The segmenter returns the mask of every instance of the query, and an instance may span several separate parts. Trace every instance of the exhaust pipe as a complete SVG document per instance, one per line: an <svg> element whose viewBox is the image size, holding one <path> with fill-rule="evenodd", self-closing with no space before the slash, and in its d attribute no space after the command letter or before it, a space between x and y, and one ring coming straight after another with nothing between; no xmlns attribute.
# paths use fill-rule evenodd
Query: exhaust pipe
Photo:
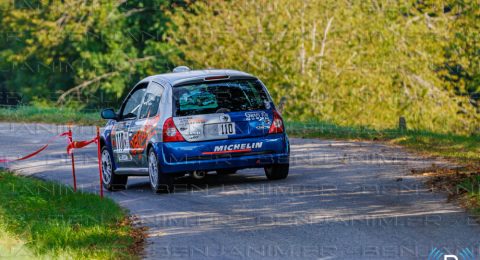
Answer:
<svg viewBox="0 0 480 260"><path fill-rule="evenodd" d="M198 180L203 179L206 177L207 173L206 171L195 171L191 173L191 175L193 178Z"/></svg>

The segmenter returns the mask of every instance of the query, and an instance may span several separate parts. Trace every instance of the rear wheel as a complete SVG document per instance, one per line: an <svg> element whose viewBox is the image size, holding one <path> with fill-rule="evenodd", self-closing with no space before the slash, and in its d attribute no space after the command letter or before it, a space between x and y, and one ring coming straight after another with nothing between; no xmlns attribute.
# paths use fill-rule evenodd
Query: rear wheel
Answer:
<svg viewBox="0 0 480 260"><path fill-rule="evenodd" d="M289 164L273 164L275 165L268 166L264 168L266 176L269 180L277 180L284 179L288 176L289 168Z"/></svg>
<svg viewBox="0 0 480 260"><path fill-rule="evenodd" d="M152 190L156 193L165 192L169 193L174 191L174 177L168 174L162 174L159 170L159 166L156 154L152 148L149 152L148 161L148 169L150 182Z"/></svg>
<svg viewBox="0 0 480 260"><path fill-rule="evenodd" d="M129 177L125 175L118 175L114 173L113 167L113 163L112 158L106 146L105 145L102 149L101 159L102 163L102 180L104 187L108 190L113 191L122 190L126 189L127 182Z"/></svg>

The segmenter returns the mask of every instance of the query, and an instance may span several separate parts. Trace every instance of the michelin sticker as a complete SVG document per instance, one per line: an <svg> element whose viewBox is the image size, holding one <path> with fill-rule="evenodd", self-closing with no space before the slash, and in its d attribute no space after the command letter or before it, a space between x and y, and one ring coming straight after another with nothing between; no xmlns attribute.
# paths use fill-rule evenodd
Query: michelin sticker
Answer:
<svg viewBox="0 0 480 260"><path fill-rule="evenodd" d="M263 142L257 142L253 143L249 143L235 144L227 145L215 146L214 148L214 152L221 152L225 151L225 152L229 151L242 150L248 150L260 148L263 146Z"/></svg>

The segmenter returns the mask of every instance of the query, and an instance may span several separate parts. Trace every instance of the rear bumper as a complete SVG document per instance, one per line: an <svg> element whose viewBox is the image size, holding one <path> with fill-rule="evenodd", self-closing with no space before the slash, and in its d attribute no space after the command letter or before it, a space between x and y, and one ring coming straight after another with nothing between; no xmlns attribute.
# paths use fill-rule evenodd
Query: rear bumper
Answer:
<svg viewBox="0 0 480 260"><path fill-rule="evenodd" d="M197 171L210 171L222 169L260 168L272 164L285 164L289 163L289 155L290 151L289 147L288 138L285 134L275 134L257 138L248 138L210 141L200 142L156 143L154 146L159 159L162 173L173 173Z"/></svg>

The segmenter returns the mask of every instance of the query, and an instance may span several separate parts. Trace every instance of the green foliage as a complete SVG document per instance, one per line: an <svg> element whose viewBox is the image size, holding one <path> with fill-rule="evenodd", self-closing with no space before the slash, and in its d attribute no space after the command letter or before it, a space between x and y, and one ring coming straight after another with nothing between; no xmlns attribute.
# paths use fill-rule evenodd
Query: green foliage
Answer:
<svg viewBox="0 0 480 260"><path fill-rule="evenodd" d="M175 13L172 18L173 26L169 33L169 41L180 50L183 56L176 58L177 62L192 63L199 67L233 68L248 71L264 80L277 102L284 96L288 99L284 113L287 117L305 120L314 118L329 121L342 125L365 125L381 129L395 127L399 116L406 116L409 127L444 132L471 133L478 130L479 117L465 96L457 94L444 79L439 67L449 62L445 50L451 47L457 27L454 6L446 13L446 4L440 1L368 1L327 0L297 1L286 0L272 1L217 1L198 1L187 10ZM474 24L474 19L464 18Z"/></svg>
<svg viewBox="0 0 480 260"><path fill-rule="evenodd" d="M480 213L480 173L477 172L476 174L472 174L469 176L464 178L462 182L456 186L459 190L463 190L467 192L467 199L466 203L467 207L472 208L474 213L478 216Z"/></svg>
<svg viewBox="0 0 480 260"><path fill-rule="evenodd" d="M2 24L6 32L10 32L16 38L7 42L8 48L4 50L0 54L8 66L7 71L11 72L8 76L7 86L18 88L27 97L47 97L87 80L91 79L109 72L111 64L116 64L120 67L128 66L126 63L135 56L135 50L128 46L128 42L116 37L121 28L121 23L112 20L120 15L113 4L105 4L100 9L98 4L89 5L78 1L67 1L50 4L46 1L39 1L38 3L23 7L15 6L14 1L8 8L4 9ZM107 82L105 88L114 88ZM112 77L113 82L116 77Z"/></svg>
<svg viewBox="0 0 480 260"><path fill-rule="evenodd" d="M64 259L99 259L134 258L128 253L128 249L134 242L129 234L131 226L125 225L119 225L125 218L125 212L110 199L101 199L96 195L79 192L75 193L69 188L60 184L16 176L10 173L0 172L0 234L5 233L16 235L27 241L27 251L39 256L46 256ZM0 247L4 246L0 242ZM20 253L25 253L24 249Z"/></svg>
<svg viewBox="0 0 480 260"><path fill-rule="evenodd" d="M64 1L6 1L0 9L0 23L4 33L0 43L0 67L2 72L0 78L10 91L19 91L24 101L31 102L39 99L53 102L68 103L77 107L85 107L89 96L96 95L100 91L108 95L119 97L141 77L148 73L152 74L165 71L167 62L162 53L165 48L161 38L163 33L162 27L166 19L162 11L168 1L158 0L149 2L148 6L143 6L142 1L86 1L68 0Z"/></svg>
<svg viewBox="0 0 480 260"><path fill-rule="evenodd" d="M468 179L463 182L464 183L459 184L459 187L465 190L470 193L474 194L480 197L480 175L473 175Z"/></svg>
<svg viewBox="0 0 480 260"><path fill-rule="evenodd" d="M446 62L444 69L445 80L450 83L450 87L458 94L470 97L470 103L476 107L478 113L480 113L480 21L480 2L476 1L458 1L452 11L456 13L456 18L450 28L454 33L451 44L446 49Z"/></svg>

